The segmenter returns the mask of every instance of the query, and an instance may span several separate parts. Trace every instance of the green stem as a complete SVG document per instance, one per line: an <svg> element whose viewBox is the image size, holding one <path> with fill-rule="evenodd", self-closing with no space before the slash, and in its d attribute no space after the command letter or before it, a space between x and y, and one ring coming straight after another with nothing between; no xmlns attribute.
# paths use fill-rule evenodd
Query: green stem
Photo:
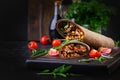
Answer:
<svg viewBox="0 0 120 80"><path fill-rule="evenodd" d="M62 73L55 73L49 72L51 73L37 73L37 75L53 75L55 79L56 75L57 76L67 77L67 75Z"/></svg>
<svg viewBox="0 0 120 80"><path fill-rule="evenodd" d="M48 73L37 73L37 75L53 75L54 77L55 79L56 77L57 76L65 77L70 76L80 76L80 74L67 73L55 73L52 72Z"/></svg>
<svg viewBox="0 0 120 80"><path fill-rule="evenodd" d="M48 50L39 50L35 51L33 54L32 52L31 58L34 58L39 57L48 53Z"/></svg>

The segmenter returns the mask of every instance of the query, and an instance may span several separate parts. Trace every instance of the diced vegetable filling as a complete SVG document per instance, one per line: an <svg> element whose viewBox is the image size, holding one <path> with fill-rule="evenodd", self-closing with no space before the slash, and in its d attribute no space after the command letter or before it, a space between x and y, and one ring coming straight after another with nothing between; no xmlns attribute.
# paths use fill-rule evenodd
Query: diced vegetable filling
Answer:
<svg viewBox="0 0 120 80"><path fill-rule="evenodd" d="M84 35L83 31L79 29L79 28L72 24L70 24L70 26L69 24L67 28L65 25L64 29L65 27L65 33L64 34L66 35L66 39L69 40L73 40L74 39L79 40L83 40L84 36Z"/></svg>

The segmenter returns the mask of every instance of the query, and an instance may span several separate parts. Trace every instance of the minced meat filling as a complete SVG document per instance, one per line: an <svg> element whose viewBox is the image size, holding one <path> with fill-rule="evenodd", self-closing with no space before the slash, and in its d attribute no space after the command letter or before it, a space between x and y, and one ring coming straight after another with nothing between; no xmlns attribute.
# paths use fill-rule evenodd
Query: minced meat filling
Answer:
<svg viewBox="0 0 120 80"><path fill-rule="evenodd" d="M69 44L63 47L61 51L61 55L66 58L74 57L78 57L84 55L84 54L87 50L86 46L75 43L70 43L72 44Z"/></svg>

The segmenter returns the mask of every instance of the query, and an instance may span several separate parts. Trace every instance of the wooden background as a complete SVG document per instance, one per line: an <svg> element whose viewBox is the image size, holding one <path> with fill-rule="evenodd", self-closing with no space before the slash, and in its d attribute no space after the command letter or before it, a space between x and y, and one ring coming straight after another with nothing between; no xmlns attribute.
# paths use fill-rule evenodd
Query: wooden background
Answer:
<svg viewBox="0 0 120 80"><path fill-rule="evenodd" d="M46 0L48 1L44 0L29 0L28 5L28 40L39 40L40 37L44 35L49 35L49 25L53 15L54 9L54 0Z"/></svg>

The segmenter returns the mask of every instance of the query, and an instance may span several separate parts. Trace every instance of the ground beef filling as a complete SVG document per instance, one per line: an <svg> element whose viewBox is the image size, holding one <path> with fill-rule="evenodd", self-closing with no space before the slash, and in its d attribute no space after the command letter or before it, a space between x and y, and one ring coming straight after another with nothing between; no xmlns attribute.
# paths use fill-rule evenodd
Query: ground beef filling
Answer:
<svg viewBox="0 0 120 80"><path fill-rule="evenodd" d="M63 47L62 48L60 52L61 56L65 58L78 57L82 56L86 54L87 50L86 46L78 44L79 43L71 43Z"/></svg>

